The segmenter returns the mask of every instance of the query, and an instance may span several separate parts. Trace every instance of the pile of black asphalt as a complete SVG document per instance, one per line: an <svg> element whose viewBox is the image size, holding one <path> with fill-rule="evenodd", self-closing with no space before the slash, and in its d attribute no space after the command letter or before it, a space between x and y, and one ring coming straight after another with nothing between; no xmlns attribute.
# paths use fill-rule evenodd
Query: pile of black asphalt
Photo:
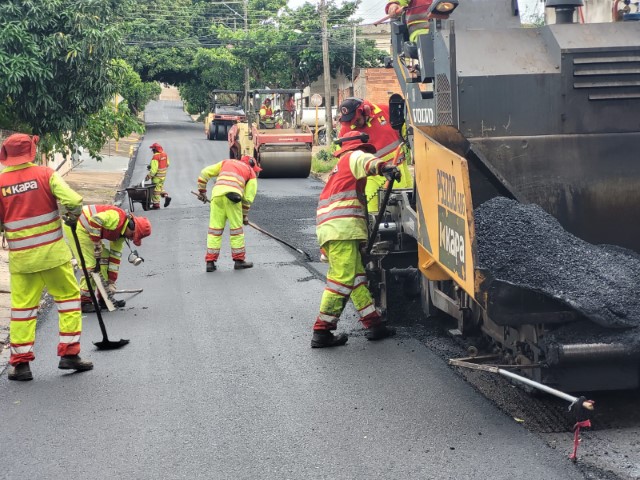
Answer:
<svg viewBox="0 0 640 480"><path fill-rule="evenodd" d="M524 204L502 197L497 197L477 207L474 213L479 267L488 269L495 278L543 293L562 302L592 321L573 323L564 333L574 339L576 334L597 339L604 327L611 335L610 341L617 337L624 339L630 336L622 332L615 332L610 329L628 329L640 326L640 256L634 252L612 245L594 245L580 239L565 230L554 217L535 204Z"/></svg>

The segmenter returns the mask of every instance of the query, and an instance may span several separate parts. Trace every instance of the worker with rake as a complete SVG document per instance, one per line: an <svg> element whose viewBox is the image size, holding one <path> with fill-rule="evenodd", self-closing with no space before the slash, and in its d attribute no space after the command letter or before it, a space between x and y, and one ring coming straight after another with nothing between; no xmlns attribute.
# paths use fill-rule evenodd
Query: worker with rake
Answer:
<svg viewBox="0 0 640 480"><path fill-rule="evenodd" d="M257 192L257 174L262 170L252 157L245 155L239 160L228 159L207 167L202 170L198 179L198 197L202 202L207 202L207 183L212 177L217 177L211 196L210 205L210 218L207 239L207 250L205 258L207 272L213 272L217 269L216 262L219 257L223 234L227 220L229 221L231 250L235 270L253 268L253 263L245 260L246 254L243 224L248 224L248 212Z"/></svg>

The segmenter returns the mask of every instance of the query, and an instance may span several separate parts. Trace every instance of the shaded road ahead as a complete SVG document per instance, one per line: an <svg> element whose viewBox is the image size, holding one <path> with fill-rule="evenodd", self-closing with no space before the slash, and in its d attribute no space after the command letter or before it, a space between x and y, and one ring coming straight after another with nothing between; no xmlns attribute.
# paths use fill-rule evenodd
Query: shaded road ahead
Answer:
<svg viewBox="0 0 640 480"><path fill-rule="evenodd" d="M295 252L250 228L246 229L248 258L257 264L253 270L233 271L226 237L218 272L206 275L204 257L209 210L191 194L201 167L225 157L226 144L205 140L201 125L192 123L178 102L154 102L147 110L148 129L131 180L132 185L143 179L150 156L148 146L157 140L172 159L166 186L174 200L169 208L146 213L153 225L153 233L138 250L146 261L138 268L124 262L118 288L145 288L142 294L129 298L125 309L104 315L111 338L131 338L131 343L120 351L96 352L90 342L101 339L94 314L84 317L83 354L95 362L95 371L73 375L56 370L56 317L50 313L39 324L33 382L22 384L0 377L0 409L2 417L0 460L2 478L165 479L184 478L223 479L582 479L563 453L552 450L499 411L448 368L443 361L416 340L403 336L377 343L367 342L350 309L339 328L352 333L347 346L331 350L312 350L308 345L324 282ZM296 180L261 180L252 219L277 234L291 223L305 245L313 248L313 211L321 185L313 179Z"/></svg>

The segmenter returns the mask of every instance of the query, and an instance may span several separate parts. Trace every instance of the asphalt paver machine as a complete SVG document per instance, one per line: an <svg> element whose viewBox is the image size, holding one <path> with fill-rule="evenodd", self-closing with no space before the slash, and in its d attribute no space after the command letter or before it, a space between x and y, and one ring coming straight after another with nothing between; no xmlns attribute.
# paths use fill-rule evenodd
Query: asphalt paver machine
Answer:
<svg viewBox="0 0 640 480"><path fill-rule="evenodd" d="M402 91L390 99L392 123L406 122L415 171L415 189L392 191L366 267L381 309L387 309L387 285L391 275L405 280L406 291L419 293L425 313L445 314L457 321L457 333L482 336L489 351L498 354L497 364L516 366L529 379L569 391L632 389L640 387L640 161L640 21L591 24L574 23L579 0L556 2L556 24L523 28L514 0L463 0L448 19L432 20L430 31L411 43L405 23L392 20L393 65Z"/></svg>

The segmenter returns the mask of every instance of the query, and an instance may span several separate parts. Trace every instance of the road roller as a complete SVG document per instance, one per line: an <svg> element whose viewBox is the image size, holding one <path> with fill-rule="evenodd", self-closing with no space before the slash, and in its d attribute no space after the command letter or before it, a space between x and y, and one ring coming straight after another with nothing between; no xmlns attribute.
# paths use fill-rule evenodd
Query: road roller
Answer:
<svg viewBox="0 0 640 480"><path fill-rule="evenodd" d="M548 0L546 8L554 10L555 23L538 26L522 26L516 0L474 0L435 2L432 7L454 9L430 21L430 30L413 41L402 18L391 21L392 55L385 63L397 73L401 91L390 98L390 123L405 135L403 141L411 147L416 185L411 189L390 189L390 195L380 195L382 218L370 217L372 249L365 261L370 283L382 312L392 314L390 285L399 285L406 294L417 298L428 318L438 316L452 322L451 331L468 338L496 357L493 362L538 382L566 391L633 389L640 387L640 145L640 23L633 14L610 23L575 23L582 0Z"/></svg>
<svg viewBox="0 0 640 480"><path fill-rule="evenodd" d="M235 124L227 133L231 158L239 158L243 155L251 155L257 160L262 169L260 178L305 178L309 176L311 168L313 135L309 128L299 123L302 116L301 90L291 89L280 89L262 90L258 89L251 92L252 107L248 116L248 122ZM272 115L261 118L259 113L260 107L266 98L271 99Z"/></svg>

